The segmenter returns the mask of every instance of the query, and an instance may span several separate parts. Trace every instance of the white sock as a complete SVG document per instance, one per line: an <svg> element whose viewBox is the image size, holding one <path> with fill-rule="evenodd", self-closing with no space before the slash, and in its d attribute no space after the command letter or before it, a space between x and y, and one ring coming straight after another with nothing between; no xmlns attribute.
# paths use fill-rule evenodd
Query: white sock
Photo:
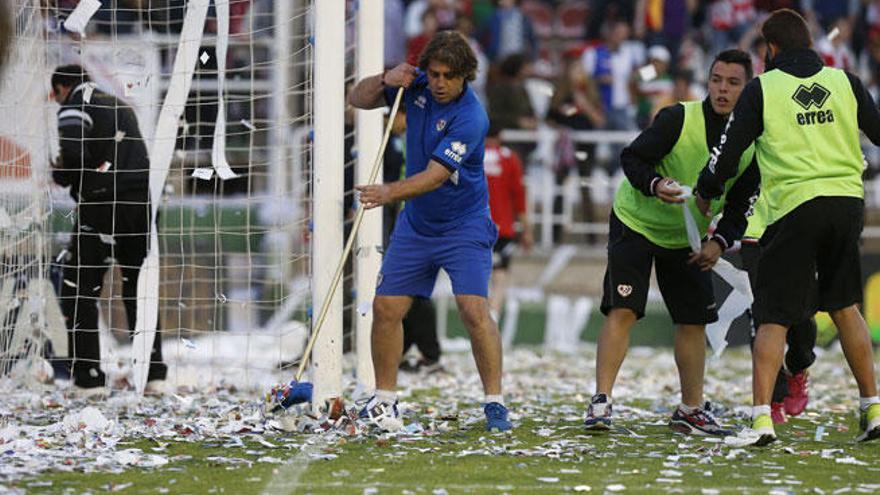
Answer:
<svg viewBox="0 0 880 495"><path fill-rule="evenodd" d="M876 396L869 397L860 397L859 402L860 400L860 410L865 411L869 408L870 405L880 403L880 397Z"/></svg>
<svg viewBox="0 0 880 495"><path fill-rule="evenodd" d="M692 414L695 410L699 409L699 406L689 406L683 403L681 403L678 407L680 410L686 414Z"/></svg>
<svg viewBox="0 0 880 495"><path fill-rule="evenodd" d="M397 395L396 391L392 391L376 389L375 396L377 402L388 404L394 404L397 400Z"/></svg>
<svg viewBox="0 0 880 495"><path fill-rule="evenodd" d="M504 405L504 400L503 395L485 395L485 398L484 403L486 404L494 402Z"/></svg>
<svg viewBox="0 0 880 495"><path fill-rule="evenodd" d="M771 409L770 405L760 405L758 406L753 406L752 419L754 419L762 415L771 415Z"/></svg>

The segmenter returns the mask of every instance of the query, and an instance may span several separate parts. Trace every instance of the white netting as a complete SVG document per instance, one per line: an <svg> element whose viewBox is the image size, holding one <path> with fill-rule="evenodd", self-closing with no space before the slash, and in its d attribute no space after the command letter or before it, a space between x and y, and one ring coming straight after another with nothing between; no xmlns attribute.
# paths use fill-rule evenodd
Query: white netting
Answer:
<svg viewBox="0 0 880 495"><path fill-rule="evenodd" d="M70 232L79 226L77 205L64 188L52 184L49 162L58 154L58 105L48 98L52 73L59 64L82 64L99 90L108 93L133 110L151 161L151 182L162 191L157 218L159 265L158 288L150 287L142 273L142 295L158 294L158 328L170 385L204 387L226 384L256 390L291 374L277 369L299 359L308 327L310 260L308 192L311 184L312 2L305 0L176 0L140 2L106 1L85 23L80 34L74 20L89 1L11 0L16 22L16 42L0 86L0 185L0 250L0 327L4 369L24 347L19 340L42 327L58 347L67 348L67 338L56 295L65 284L75 284L60 265L72 264L69 242L80 242ZM77 331L100 333L101 367L111 387L127 387L131 380L131 330L122 295L128 280L116 255L98 293L85 298L99 306L97 323ZM177 123L173 157L164 167L154 155L162 135L160 116L183 81L190 86ZM197 46L196 66L174 70L177 57ZM207 9L204 23L192 22L193 10ZM26 291L30 285L46 293L39 299ZM163 185L155 179L168 172ZM23 308L35 316L24 318ZM68 356L64 348L55 357Z"/></svg>
<svg viewBox="0 0 880 495"><path fill-rule="evenodd" d="M12 3L9 13L13 18L15 42L10 52L0 85L0 155L0 353L0 374L22 371L20 365L36 364L29 359L41 353L48 333L57 338L55 344L66 348L65 333L57 318L53 320L47 317L57 316L57 304L47 280L47 229L49 207L46 189L49 150L47 145L54 134L47 127L49 113L46 108L45 74L41 70L45 65L46 51L41 12L36 1L18 2Z"/></svg>

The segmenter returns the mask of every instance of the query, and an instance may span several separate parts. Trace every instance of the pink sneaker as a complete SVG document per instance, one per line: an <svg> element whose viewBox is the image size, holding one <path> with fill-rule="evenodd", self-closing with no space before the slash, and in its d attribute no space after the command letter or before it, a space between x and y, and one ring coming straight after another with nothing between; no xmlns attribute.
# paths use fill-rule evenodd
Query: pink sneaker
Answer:
<svg viewBox="0 0 880 495"><path fill-rule="evenodd" d="M786 374L788 390L788 394L784 399L784 405L785 413L791 416L796 416L801 414L805 409L809 401L808 390L808 373L806 370L799 373L793 374Z"/></svg>
<svg viewBox="0 0 880 495"><path fill-rule="evenodd" d="M773 402L771 405L771 418L774 424L779 424L786 423L787 421L783 402Z"/></svg>

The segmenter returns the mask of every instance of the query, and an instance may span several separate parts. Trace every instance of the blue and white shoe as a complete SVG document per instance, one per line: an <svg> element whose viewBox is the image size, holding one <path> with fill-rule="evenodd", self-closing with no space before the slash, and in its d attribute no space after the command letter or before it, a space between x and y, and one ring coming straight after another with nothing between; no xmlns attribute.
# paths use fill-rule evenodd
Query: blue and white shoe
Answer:
<svg viewBox="0 0 880 495"><path fill-rule="evenodd" d="M584 423L587 430L598 431L603 431L610 430L612 425L612 407L611 400L604 394L596 394L591 398L591 402L588 407Z"/></svg>
<svg viewBox="0 0 880 495"><path fill-rule="evenodd" d="M378 401L374 395L359 412L358 417L362 419L369 420L378 428L387 432L396 432L402 429L404 425L399 412L397 399L393 404Z"/></svg>
<svg viewBox="0 0 880 495"><path fill-rule="evenodd" d="M483 408L486 419L486 431L499 431L503 432L512 430L513 426L508 417L508 409L503 405L497 402L491 402L485 404Z"/></svg>

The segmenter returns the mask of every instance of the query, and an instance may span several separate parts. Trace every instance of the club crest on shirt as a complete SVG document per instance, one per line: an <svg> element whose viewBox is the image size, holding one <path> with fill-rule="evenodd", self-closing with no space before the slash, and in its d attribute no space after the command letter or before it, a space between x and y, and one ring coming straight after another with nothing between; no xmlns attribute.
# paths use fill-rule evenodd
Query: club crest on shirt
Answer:
<svg viewBox="0 0 880 495"><path fill-rule="evenodd" d="M459 183L459 171L457 170L452 174L450 175L449 180L451 182L455 185L457 186Z"/></svg>
<svg viewBox="0 0 880 495"><path fill-rule="evenodd" d="M632 286L630 285L621 284L617 286L617 292L623 297L628 297L632 292Z"/></svg>
<svg viewBox="0 0 880 495"><path fill-rule="evenodd" d="M443 130L445 128L447 123L445 119L441 119L436 122L436 129L438 132Z"/></svg>

